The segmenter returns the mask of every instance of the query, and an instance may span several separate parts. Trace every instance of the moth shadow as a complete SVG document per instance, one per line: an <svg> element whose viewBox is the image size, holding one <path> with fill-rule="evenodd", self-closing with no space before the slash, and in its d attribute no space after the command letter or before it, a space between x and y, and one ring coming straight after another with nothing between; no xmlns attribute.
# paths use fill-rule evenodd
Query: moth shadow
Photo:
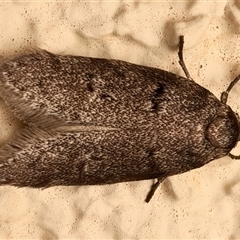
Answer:
<svg viewBox="0 0 240 240"><path fill-rule="evenodd" d="M166 178L168 179L166 179L162 182L161 187L163 191L165 196L172 200L176 200L175 201L179 199L175 191L174 192L174 188L170 179Z"/></svg>
<svg viewBox="0 0 240 240"><path fill-rule="evenodd" d="M232 194L233 190L233 187L234 189L236 185L239 184L239 178L237 178L233 179L232 181L230 181L223 186L224 193L227 195L228 195Z"/></svg>

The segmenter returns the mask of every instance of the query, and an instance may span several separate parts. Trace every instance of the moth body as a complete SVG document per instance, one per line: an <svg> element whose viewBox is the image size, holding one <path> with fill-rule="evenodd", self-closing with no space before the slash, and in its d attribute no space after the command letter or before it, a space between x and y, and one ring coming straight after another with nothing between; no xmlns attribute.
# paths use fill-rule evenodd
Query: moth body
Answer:
<svg viewBox="0 0 240 240"><path fill-rule="evenodd" d="M37 50L14 58L1 60L0 69L0 95L10 109L25 125L13 139L0 148L0 183L18 186L47 187L58 185L84 185L107 184L156 178L161 181L167 177L185 172L203 166L211 161L227 155L239 140L239 122L236 115L229 106L219 100L209 91L191 80L160 69L136 65L122 61L73 56L66 56L56 55L43 50Z"/></svg>

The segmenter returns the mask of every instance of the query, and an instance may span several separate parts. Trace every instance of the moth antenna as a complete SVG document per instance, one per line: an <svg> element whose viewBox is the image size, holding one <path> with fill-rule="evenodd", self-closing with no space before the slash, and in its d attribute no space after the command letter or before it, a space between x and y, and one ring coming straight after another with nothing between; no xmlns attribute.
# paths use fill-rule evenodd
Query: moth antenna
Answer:
<svg viewBox="0 0 240 240"><path fill-rule="evenodd" d="M185 64L183 57L183 52L184 40L184 36L182 35L180 35L179 40L179 49L178 53L179 59L179 63L181 66L187 78L188 79L193 81L193 80L190 75Z"/></svg>

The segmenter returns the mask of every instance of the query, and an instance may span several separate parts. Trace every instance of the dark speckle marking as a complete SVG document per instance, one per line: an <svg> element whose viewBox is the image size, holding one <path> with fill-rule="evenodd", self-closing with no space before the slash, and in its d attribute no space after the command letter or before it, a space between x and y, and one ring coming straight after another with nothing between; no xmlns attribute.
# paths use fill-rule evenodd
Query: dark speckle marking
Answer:
<svg viewBox="0 0 240 240"><path fill-rule="evenodd" d="M162 84L160 83L158 83L158 85L154 92L153 97L151 101L152 101L152 111L154 112L158 111L159 99L159 98L163 93L164 95L164 88Z"/></svg>
<svg viewBox="0 0 240 240"><path fill-rule="evenodd" d="M94 90L93 86L92 86L91 82L88 82L87 85L87 89L89 92L93 92Z"/></svg>
<svg viewBox="0 0 240 240"><path fill-rule="evenodd" d="M114 101L115 100L114 97L106 93L101 93L100 96L101 99L105 99L110 101Z"/></svg>

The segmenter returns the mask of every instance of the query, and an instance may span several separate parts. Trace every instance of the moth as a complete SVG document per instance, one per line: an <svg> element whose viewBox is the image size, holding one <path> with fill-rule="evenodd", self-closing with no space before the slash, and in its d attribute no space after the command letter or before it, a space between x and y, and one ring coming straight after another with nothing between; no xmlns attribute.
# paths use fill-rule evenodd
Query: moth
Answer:
<svg viewBox="0 0 240 240"><path fill-rule="evenodd" d="M148 203L160 183L167 177L201 167L211 161L228 155L239 140L240 131L238 115L226 104L229 92L239 80L240 76L236 78L218 100L211 92L194 82L190 76L183 60L183 36L181 36L179 46L179 61L187 77L185 78L164 70L134 64L118 60L114 60L75 56L68 56L56 55L47 51L38 49L15 57L2 59L0 63L0 96L16 117L24 123L24 127L8 142L0 148L0 184L7 184L23 187L49 187L59 185L94 185L151 179L157 179L146 198Z"/></svg>

